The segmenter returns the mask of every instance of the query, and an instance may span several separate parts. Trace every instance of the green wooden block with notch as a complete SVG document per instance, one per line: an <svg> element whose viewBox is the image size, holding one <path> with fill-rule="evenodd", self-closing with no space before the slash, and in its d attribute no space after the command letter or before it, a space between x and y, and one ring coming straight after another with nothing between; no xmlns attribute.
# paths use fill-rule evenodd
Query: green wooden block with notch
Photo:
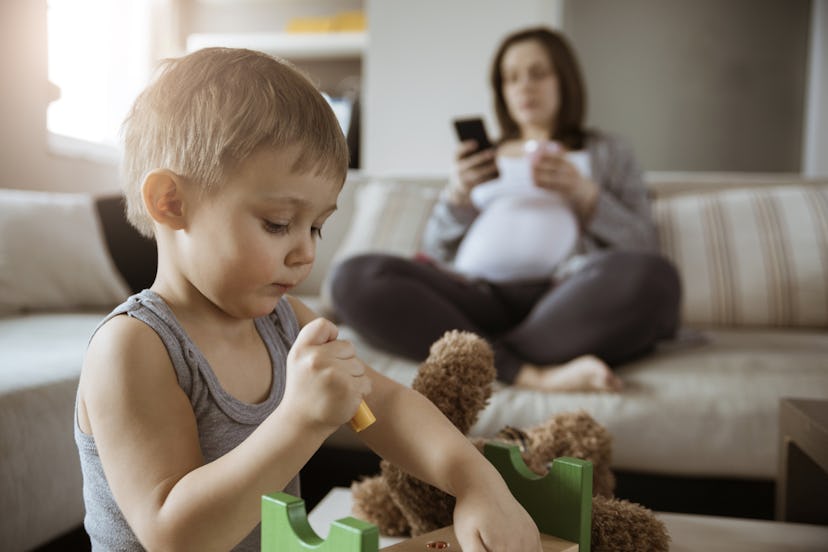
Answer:
<svg viewBox="0 0 828 552"><path fill-rule="evenodd" d="M484 454L502 475L510 490L531 516L542 533L578 544L578 552L589 552L591 536L592 464L586 461L565 457L555 459L546 475L540 476L531 471L524 462L517 446L493 442L485 445ZM344 518L333 523L327 539L322 540L309 525L303 500L284 493L276 493L262 497L262 552L379 552L379 536L377 526L352 517Z"/></svg>
<svg viewBox="0 0 828 552"><path fill-rule="evenodd" d="M379 552L379 534L376 525L351 517L343 518L332 523L327 539L320 538L308 523L304 500L282 492L262 496L261 552Z"/></svg>
<svg viewBox="0 0 828 552"><path fill-rule="evenodd" d="M487 458L500 472L514 496L533 518L540 532L574 542L579 545L579 552L589 552L591 543L591 525L593 468L591 462L567 457L555 458L547 474L539 476L527 467L517 446L492 442L485 445L484 452Z"/></svg>

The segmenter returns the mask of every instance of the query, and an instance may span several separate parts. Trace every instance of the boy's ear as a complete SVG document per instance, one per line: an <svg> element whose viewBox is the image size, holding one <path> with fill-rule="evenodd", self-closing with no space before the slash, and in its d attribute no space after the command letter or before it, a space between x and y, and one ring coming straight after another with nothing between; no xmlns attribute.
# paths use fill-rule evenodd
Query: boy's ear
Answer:
<svg viewBox="0 0 828 552"><path fill-rule="evenodd" d="M174 230L185 228L185 192L182 178L168 170L162 169L157 169L148 174L142 186L142 198L149 215L158 223Z"/></svg>

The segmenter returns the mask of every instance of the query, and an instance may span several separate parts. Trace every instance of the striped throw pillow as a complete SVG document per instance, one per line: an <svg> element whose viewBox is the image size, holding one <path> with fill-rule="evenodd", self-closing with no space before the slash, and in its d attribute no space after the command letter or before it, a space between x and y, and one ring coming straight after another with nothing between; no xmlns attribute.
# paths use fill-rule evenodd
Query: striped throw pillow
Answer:
<svg viewBox="0 0 828 552"><path fill-rule="evenodd" d="M682 276L684 289L683 319L685 323L701 325L788 327L828 327L828 185L755 188L674 196L656 200L654 209L663 252L676 263Z"/></svg>

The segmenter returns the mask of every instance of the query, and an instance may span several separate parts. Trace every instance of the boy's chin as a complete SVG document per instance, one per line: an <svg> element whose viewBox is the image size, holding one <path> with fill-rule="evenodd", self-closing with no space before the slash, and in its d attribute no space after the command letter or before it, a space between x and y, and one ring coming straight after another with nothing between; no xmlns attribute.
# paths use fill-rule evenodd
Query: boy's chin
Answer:
<svg viewBox="0 0 828 552"><path fill-rule="evenodd" d="M257 293L256 295L251 293L243 298L237 296L231 300L224 301L216 305L220 309L233 318L240 320L253 319L262 317L271 314L280 300L282 295Z"/></svg>
<svg viewBox="0 0 828 552"><path fill-rule="evenodd" d="M248 306L249 316L252 318L256 318L268 315L276 308L276 306L285 293L268 293L266 296L264 295L260 297L254 302L252 301Z"/></svg>

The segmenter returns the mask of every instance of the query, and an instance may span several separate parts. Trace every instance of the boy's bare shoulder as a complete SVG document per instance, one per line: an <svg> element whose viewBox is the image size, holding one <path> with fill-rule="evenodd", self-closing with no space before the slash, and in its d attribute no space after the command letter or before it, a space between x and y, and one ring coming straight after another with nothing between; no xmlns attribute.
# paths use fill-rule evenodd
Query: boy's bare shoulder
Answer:
<svg viewBox="0 0 828 552"><path fill-rule="evenodd" d="M119 315L113 317L100 326L90 341L89 352L98 352L106 354L108 352L122 352L140 351L147 347L152 347L156 345L163 348L163 343L157 333L149 326L143 322L127 315Z"/></svg>
<svg viewBox="0 0 828 552"><path fill-rule="evenodd" d="M161 339L154 330L142 322L123 314L112 318L100 327L91 340L83 362L78 393L78 422L84 433L94 433L99 446L118 440L128 426L140 427L142 423L149 427L165 419L185 420L189 404L180 387L168 353Z"/></svg>
<svg viewBox="0 0 828 552"><path fill-rule="evenodd" d="M93 371L97 379L107 379L121 377L131 378L139 376L143 379L151 378L157 368L159 376L169 371L171 361L162 340L153 329L141 321L125 315L120 315L112 318L101 326L90 341L84 360L83 367L84 376Z"/></svg>

